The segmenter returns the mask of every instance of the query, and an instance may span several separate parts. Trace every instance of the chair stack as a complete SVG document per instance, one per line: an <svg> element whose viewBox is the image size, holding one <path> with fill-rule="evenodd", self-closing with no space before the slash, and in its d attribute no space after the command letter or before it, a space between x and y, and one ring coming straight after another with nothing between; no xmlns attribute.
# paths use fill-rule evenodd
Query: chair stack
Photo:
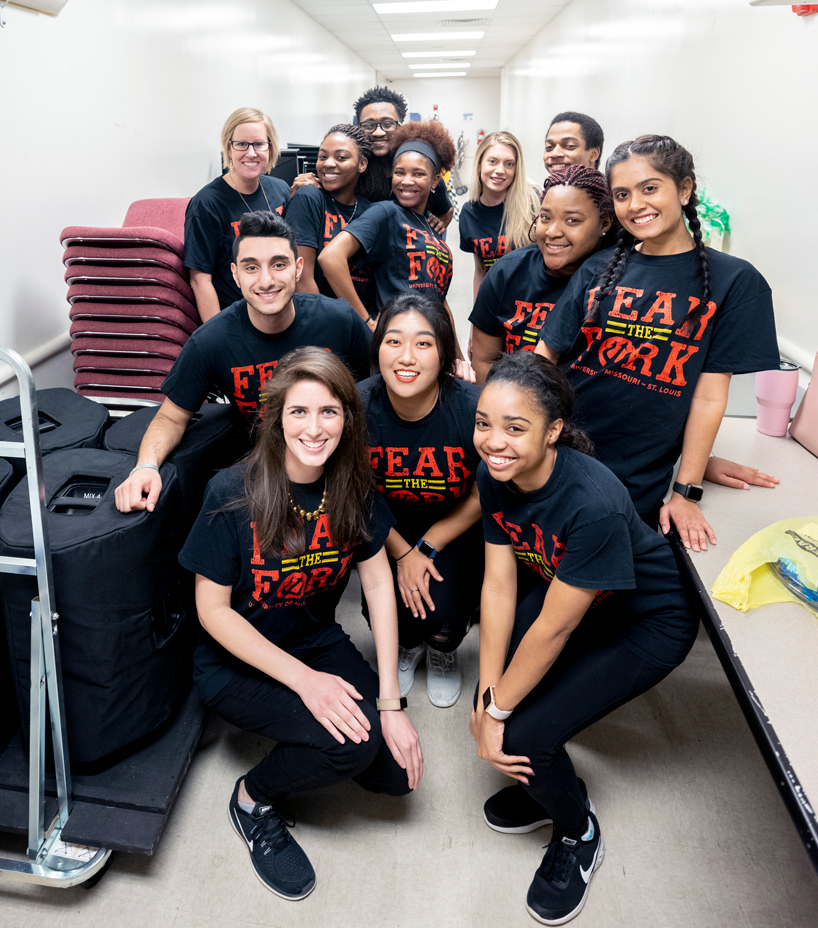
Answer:
<svg viewBox="0 0 818 928"><path fill-rule="evenodd" d="M75 387L80 394L91 397L124 397L135 400L162 401L161 385L188 338L201 322L183 262L184 216L188 198L139 200L131 205L121 228L67 227L61 234L71 322L72 350L74 357Z"/></svg>

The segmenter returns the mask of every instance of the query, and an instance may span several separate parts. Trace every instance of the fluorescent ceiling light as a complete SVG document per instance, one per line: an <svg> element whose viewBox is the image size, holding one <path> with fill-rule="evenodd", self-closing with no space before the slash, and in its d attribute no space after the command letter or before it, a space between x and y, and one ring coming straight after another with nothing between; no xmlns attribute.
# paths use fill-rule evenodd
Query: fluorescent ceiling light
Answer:
<svg viewBox="0 0 818 928"><path fill-rule="evenodd" d="M425 69L446 68L451 69L466 68L470 67L470 62L461 62L452 64L442 63L414 64L409 64L409 69Z"/></svg>
<svg viewBox="0 0 818 928"><path fill-rule="evenodd" d="M437 32L405 34L395 34L391 35L392 40L396 42L437 41L441 40L446 41L468 40L481 39L484 35L483 31L476 32Z"/></svg>
<svg viewBox="0 0 818 928"><path fill-rule="evenodd" d="M416 78L433 78L452 77L467 76L467 71L454 71L448 72L444 71L442 72L431 72L415 73L412 75Z"/></svg>
<svg viewBox="0 0 818 928"><path fill-rule="evenodd" d="M380 15L431 12L457 12L477 10L492 10L497 6L498 0L409 0L409 2L374 3L373 8Z"/></svg>
<svg viewBox="0 0 818 928"><path fill-rule="evenodd" d="M466 57L476 55L476 51L450 51L432 51L414 52L402 53L402 57L407 58L451 57Z"/></svg>

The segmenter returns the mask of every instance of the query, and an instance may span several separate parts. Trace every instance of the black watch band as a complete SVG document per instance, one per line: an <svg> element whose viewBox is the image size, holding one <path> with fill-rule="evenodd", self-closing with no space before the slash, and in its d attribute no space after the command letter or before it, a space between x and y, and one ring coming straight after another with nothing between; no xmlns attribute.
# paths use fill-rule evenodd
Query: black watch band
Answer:
<svg viewBox="0 0 818 928"><path fill-rule="evenodd" d="M698 503L703 497L703 488L701 485L689 484L682 484L678 482L674 482L673 487L673 491L681 495L685 498Z"/></svg>

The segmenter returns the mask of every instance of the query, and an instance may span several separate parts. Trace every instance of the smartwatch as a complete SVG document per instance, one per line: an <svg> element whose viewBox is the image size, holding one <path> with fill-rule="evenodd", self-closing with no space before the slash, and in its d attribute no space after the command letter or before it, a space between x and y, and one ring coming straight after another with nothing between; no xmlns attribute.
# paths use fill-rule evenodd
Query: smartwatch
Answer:
<svg viewBox="0 0 818 928"><path fill-rule="evenodd" d="M376 707L377 711L384 711L391 710L395 711L405 709L408 705L406 697L401 697L398 699L386 699L376 698Z"/></svg>
<svg viewBox="0 0 818 928"><path fill-rule="evenodd" d="M496 704L494 698L494 686L489 686L485 691L483 695L483 706L486 713L496 720L501 721L505 720L512 714L513 710L501 710Z"/></svg>
<svg viewBox="0 0 818 928"><path fill-rule="evenodd" d="M439 553L432 545L425 541L422 537L417 543L416 547L422 554L432 560L434 560Z"/></svg>
<svg viewBox="0 0 818 928"><path fill-rule="evenodd" d="M703 488L701 485L689 484L682 484L678 482L674 482L673 487L673 491L694 502L697 502L701 500L703 496Z"/></svg>

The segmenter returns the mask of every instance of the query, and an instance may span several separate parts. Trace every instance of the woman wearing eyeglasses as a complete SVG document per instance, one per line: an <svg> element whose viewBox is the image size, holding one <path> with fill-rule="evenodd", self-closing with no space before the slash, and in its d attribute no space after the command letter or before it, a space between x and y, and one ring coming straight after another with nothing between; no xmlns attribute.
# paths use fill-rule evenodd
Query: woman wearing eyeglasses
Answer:
<svg viewBox="0 0 818 928"><path fill-rule="evenodd" d="M240 220L245 213L264 210L281 214L289 196L289 186L282 180L268 176L278 159L279 151L277 134L270 117L256 108L244 107L232 113L224 125L221 136L223 164L228 167L227 172L203 187L189 202L185 218L185 265L190 271L190 282L203 323L242 297L231 271L233 241L237 235Z"/></svg>

